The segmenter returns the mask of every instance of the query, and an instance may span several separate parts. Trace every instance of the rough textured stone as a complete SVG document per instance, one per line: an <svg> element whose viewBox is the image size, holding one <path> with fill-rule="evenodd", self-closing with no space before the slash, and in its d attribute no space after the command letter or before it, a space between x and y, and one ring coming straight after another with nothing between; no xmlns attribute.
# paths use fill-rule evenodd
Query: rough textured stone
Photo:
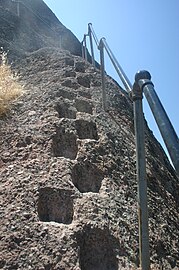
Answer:
<svg viewBox="0 0 179 270"><path fill-rule="evenodd" d="M72 223L73 217L73 205L72 192L67 190L59 190L54 188L48 187L43 188L39 189L39 193L38 204L37 209L39 217L40 220L45 222L54 221L60 223L68 224Z"/></svg>
<svg viewBox="0 0 179 270"><path fill-rule="evenodd" d="M52 153L55 155L53 156L62 157L73 159L75 159L78 151L77 138L75 134L71 131L65 130L65 128L61 125L56 127L56 132L52 137Z"/></svg>
<svg viewBox="0 0 179 270"><path fill-rule="evenodd" d="M75 102L75 106L77 110L77 111L82 112L83 112L87 113L92 114L92 110L93 106L92 105L88 100L82 99L76 99Z"/></svg>
<svg viewBox="0 0 179 270"><path fill-rule="evenodd" d="M90 226L86 226L80 236L80 233L78 239L78 240L80 248L80 252L79 257L81 270L117 270L118 268L118 261L116 257L115 246L115 239L111 236L109 231L106 229L101 230L100 228L91 228Z"/></svg>
<svg viewBox="0 0 179 270"><path fill-rule="evenodd" d="M70 103L64 102L65 101L61 101L57 103L56 102L55 108L59 114L59 117L62 118L67 118L74 119L76 118L76 114L77 110L76 111L75 107L71 106Z"/></svg>
<svg viewBox="0 0 179 270"><path fill-rule="evenodd" d="M78 76L77 79L78 83L83 86L87 88L90 88L90 76L88 75L84 75L86 76Z"/></svg>
<svg viewBox="0 0 179 270"><path fill-rule="evenodd" d="M75 69L77 72L81 72L84 73L86 68L86 66L84 62L76 62L75 65Z"/></svg>
<svg viewBox="0 0 179 270"><path fill-rule="evenodd" d="M101 170L94 164L87 162L85 162L81 163L76 163L72 170L72 181L75 186L79 191L83 193L86 192L96 192L98 193L101 186L102 181L104 177L103 174L102 170Z"/></svg>
<svg viewBox="0 0 179 270"><path fill-rule="evenodd" d="M91 86L91 100L79 97L78 90L86 92L86 87L79 86L77 90L62 85L64 80L63 74L68 67L64 60L67 56L75 62L82 61L80 58L70 55L67 51L42 49L15 63L14 67L18 72L25 87L25 93L14 105L10 114L0 120L1 124L1 202L1 264L3 269L36 269L137 269L139 264L138 247L137 192L132 104L130 100L109 76L107 79L107 96L111 111L107 113L103 111L101 101L101 88L98 84ZM149 213L151 260L154 269L177 269L178 265L178 180L163 150L146 125L146 142ZM93 80L100 80L100 70L93 74L90 64L85 64L86 73L89 73ZM49 68L43 69L47 63ZM46 58L42 57L45 51Z"/></svg>
<svg viewBox="0 0 179 270"><path fill-rule="evenodd" d="M1 46L8 50L14 59L15 53L17 57L27 52L31 52L44 47L57 47L68 50L73 54L77 55L81 55L81 43L77 39L74 34L61 23L58 20L51 10L50 10L42 0L24 0L20 1L20 17L17 17L17 4L10 0L0 0L0 22L1 26L0 39ZM68 65L72 65L75 63L69 62Z"/></svg>
<svg viewBox="0 0 179 270"><path fill-rule="evenodd" d="M75 121L75 125L77 132L78 137L81 139L92 139L96 140L98 139L97 128L95 123L91 121L88 121L83 119L79 119Z"/></svg>

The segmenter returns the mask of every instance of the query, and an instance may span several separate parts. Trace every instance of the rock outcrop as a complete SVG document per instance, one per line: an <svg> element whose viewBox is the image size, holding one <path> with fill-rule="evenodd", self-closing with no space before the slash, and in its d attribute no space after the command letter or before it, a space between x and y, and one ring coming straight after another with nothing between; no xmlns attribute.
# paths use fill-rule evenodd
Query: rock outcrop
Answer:
<svg viewBox="0 0 179 270"><path fill-rule="evenodd" d="M8 0L0 0L0 26L1 24L0 41L1 47L9 51L13 58L16 56L19 57L27 52L32 52L39 49L43 47L59 47L68 50L73 54L81 56L81 44L71 31L64 26L56 17L53 13L42 0L21 0L19 4L19 11L20 17L17 16L17 5L16 1Z"/></svg>
<svg viewBox="0 0 179 270"><path fill-rule="evenodd" d="M94 68L90 63L86 63L80 56L72 55L70 51L55 48L42 48L23 55L13 63L13 69L19 74L20 82L24 84L25 94L14 103L10 113L0 119L0 145L1 149L0 166L0 209L1 225L0 268L8 270L13 269L28 269L49 270L53 269L78 270L104 270L135 269L139 268L138 241L137 192L133 116L132 102L125 92L117 85L113 79L107 76L106 81L107 98L109 111L105 113L102 107L100 71ZM146 125L146 146L149 213L150 247L152 269L179 269L178 242L179 235L178 220L179 191L177 177L162 148ZM18 20L17 16L11 17Z"/></svg>

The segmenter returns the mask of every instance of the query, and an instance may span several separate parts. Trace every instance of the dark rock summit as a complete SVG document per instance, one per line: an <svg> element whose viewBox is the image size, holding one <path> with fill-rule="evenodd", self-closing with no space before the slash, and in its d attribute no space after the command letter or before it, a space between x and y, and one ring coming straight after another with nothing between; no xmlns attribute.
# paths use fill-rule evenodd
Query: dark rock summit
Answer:
<svg viewBox="0 0 179 270"><path fill-rule="evenodd" d="M107 270L138 269L139 264L136 167L132 102L112 78L106 75L106 84L109 112L104 112L102 107L100 71L96 69L77 55L79 43L71 33L67 31L76 45L72 48L67 46L65 50L59 47L51 31L47 34L47 29L35 31L39 39L33 39L29 28L32 23L35 30L36 18L28 20L24 32L20 25L20 19L12 11L11 1L1 1L1 14L3 14L3 24L0 24L1 32L1 46L11 49L10 56L14 61L12 68L18 73L20 82L24 84L24 94L14 103L10 112L0 120L0 242L0 269L9 270L15 269L24 270L28 269L41 270ZM179 269L178 241L179 237L178 212L179 199L178 179L162 148L145 123L149 216L150 251L151 269ZM65 29L43 2L35 1L25 1L36 13L45 14L51 27L61 28ZM50 35L52 44L44 45Z"/></svg>
<svg viewBox="0 0 179 270"><path fill-rule="evenodd" d="M6 50L10 50L13 56L23 54L27 52L31 52L39 49L43 47L57 47L68 50L73 54L81 56L81 44L70 30L65 27L57 18L53 13L42 0L21 0L19 4L19 16L16 15L18 11L16 2L11 0L0 0L0 23L1 27L0 38L0 43L2 47Z"/></svg>

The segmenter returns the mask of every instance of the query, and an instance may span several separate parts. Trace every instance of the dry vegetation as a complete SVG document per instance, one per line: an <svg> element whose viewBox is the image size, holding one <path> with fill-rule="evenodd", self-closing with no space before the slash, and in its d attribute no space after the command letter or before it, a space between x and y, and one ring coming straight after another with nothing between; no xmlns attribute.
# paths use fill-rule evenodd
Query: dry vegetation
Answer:
<svg viewBox="0 0 179 270"><path fill-rule="evenodd" d="M9 109L12 102L14 100L21 95L23 91L23 87L18 83L18 77L12 73L11 68L11 67L7 62L7 55L5 52L1 51L0 52L0 116L6 114Z"/></svg>

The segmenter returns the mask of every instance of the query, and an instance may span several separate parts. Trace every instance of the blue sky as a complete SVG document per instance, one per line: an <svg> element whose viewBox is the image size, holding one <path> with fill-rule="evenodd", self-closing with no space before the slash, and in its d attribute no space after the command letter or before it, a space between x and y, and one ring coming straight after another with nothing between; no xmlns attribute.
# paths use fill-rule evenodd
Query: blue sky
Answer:
<svg viewBox="0 0 179 270"><path fill-rule="evenodd" d="M132 84L133 83L135 74L138 70L145 69L151 73L155 89L177 133L179 132L179 43L179 0L85 0L45 0L44 2L48 5L62 23L73 32L80 41L83 39L83 35L87 32L87 24L91 22L99 39L105 37L109 45L119 62ZM159 132L152 115L149 109L146 101L144 101L145 116L150 127L159 141L163 144ZM105 61L107 73L120 82L107 57Z"/></svg>

